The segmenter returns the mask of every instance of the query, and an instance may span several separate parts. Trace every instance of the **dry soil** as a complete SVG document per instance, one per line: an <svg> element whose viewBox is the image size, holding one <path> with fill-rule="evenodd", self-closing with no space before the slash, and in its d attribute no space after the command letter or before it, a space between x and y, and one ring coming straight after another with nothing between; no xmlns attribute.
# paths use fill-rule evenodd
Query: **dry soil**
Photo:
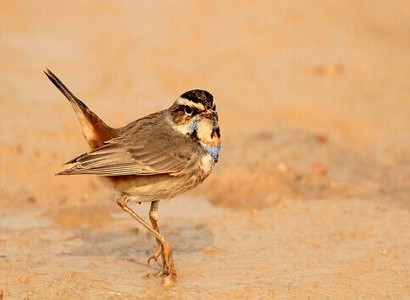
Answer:
<svg viewBox="0 0 410 300"><path fill-rule="evenodd" d="M249 299L259 298L300 299L401 299L410 298L410 19L410 4L405 1L87 1L3 1L0 9L0 299L85 299L184 298ZM79 125L66 100L48 81L41 71L49 67L82 99L110 125L120 126L147 114L167 107L185 90L200 87L211 91L217 99L223 143L220 161L208 180L193 192L160 205L160 228L173 244L179 277L176 286L163 287L160 278L143 279L144 275L158 271L158 265L147 266L146 261L156 242L115 205L115 196L91 176L57 177L53 175L62 163L87 150ZM135 208L146 217L148 206L136 204Z"/></svg>

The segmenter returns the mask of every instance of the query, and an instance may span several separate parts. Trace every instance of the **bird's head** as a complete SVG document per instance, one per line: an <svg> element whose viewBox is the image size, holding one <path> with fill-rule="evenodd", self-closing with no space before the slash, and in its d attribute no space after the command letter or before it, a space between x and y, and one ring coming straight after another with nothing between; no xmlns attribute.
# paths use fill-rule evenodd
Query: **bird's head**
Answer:
<svg viewBox="0 0 410 300"><path fill-rule="evenodd" d="M218 116L214 99L210 93L204 90L197 89L186 92L180 96L170 108L169 110L174 127L181 133L190 136L198 141L205 147L217 147L218 149L217 154L219 154L220 142L220 131L218 121Z"/></svg>

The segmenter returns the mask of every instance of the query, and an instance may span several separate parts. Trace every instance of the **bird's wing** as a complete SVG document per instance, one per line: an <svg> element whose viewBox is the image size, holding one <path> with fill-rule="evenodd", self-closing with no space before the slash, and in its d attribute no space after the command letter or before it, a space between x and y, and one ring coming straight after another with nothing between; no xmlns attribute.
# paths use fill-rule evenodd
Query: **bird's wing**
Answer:
<svg viewBox="0 0 410 300"><path fill-rule="evenodd" d="M159 136L154 132L150 135L143 134L144 130L142 130L143 137L136 132L107 141L104 145L88 153L86 153L68 162L69 168L57 174L60 175L91 174L101 176L144 175L169 174L175 176L179 175L189 163L192 157L192 149L182 143L184 140L177 137L164 135Z"/></svg>

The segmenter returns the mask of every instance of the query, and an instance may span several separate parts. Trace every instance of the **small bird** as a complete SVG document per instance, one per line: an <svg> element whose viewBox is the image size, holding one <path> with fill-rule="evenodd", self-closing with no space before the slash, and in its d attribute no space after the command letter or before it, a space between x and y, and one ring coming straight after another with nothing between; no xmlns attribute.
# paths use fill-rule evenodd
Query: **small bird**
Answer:
<svg viewBox="0 0 410 300"><path fill-rule="evenodd" d="M120 207L143 226L155 237L158 247L154 254L149 257L148 262L162 258L162 269L159 273L170 281L175 281L177 276L173 260L171 243L160 234L158 223L158 206L160 200L168 200L195 187L206 179L217 162L221 148L221 139L215 102L213 97L208 91L197 89L185 92L168 108L143 117L121 128L111 128L94 113L65 86L50 70L46 69L45 73L50 80L70 102L82 126L84 136L90 146L90 151L75 158L66 163L66 168L56 175L70 175L85 174L96 175L115 189L121 193L117 202ZM151 225L138 215L128 206L129 202L151 202L149 214Z"/></svg>

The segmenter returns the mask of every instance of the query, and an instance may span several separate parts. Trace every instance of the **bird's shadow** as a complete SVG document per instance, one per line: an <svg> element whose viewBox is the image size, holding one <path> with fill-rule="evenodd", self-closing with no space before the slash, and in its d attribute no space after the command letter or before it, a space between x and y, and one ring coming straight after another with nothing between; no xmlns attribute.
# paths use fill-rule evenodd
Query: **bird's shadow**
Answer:
<svg viewBox="0 0 410 300"><path fill-rule="evenodd" d="M70 251L64 253L64 255L75 256L113 256L120 257L145 256L152 253L157 245L153 236L142 228L123 228L98 229L92 228L86 228L76 229L71 237L66 242L74 241L81 241L79 246L72 247ZM181 254L199 251L213 244L214 239L214 235L210 228L203 224L186 221L178 221L167 225L163 226L161 234L169 240L173 246L173 250L174 254Z"/></svg>

